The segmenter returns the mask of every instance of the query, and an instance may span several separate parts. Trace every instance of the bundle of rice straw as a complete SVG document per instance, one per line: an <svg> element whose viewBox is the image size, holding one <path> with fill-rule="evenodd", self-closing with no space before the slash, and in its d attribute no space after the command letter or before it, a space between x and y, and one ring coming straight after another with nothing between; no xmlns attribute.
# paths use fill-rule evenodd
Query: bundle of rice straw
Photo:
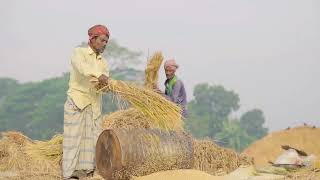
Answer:
<svg viewBox="0 0 320 180"><path fill-rule="evenodd" d="M41 159L49 160L53 160L56 162L60 162L62 153L62 148L63 136L60 134L56 134L51 140L47 141L35 141L35 143L29 144L26 145L26 153L31 157L38 160L43 160Z"/></svg>
<svg viewBox="0 0 320 180"><path fill-rule="evenodd" d="M135 85L135 84L117 80L109 80L108 85L100 89L99 91L109 90L113 92L117 96L120 101L124 102L128 102L132 107L136 109L146 117L151 120L154 125L159 128L166 130L183 130L183 122L181 118L181 108L172 102L168 100L159 94L149 89Z"/></svg>
<svg viewBox="0 0 320 180"><path fill-rule="evenodd" d="M158 72L164 58L163 57L161 52L157 52L150 58L152 59L148 60L147 66L145 70L145 87L150 88L148 89L153 89L158 83Z"/></svg>

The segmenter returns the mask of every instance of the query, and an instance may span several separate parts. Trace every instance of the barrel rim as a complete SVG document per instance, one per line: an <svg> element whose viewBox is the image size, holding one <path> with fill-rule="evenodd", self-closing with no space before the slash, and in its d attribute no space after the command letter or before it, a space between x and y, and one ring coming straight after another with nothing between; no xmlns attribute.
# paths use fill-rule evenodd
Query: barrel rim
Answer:
<svg viewBox="0 0 320 180"><path fill-rule="evenodd" d="M122 163L122 152L119 140L115 133L112 129L107 129L103 131L102 131L99 136L97 141L96 148L96 163L99 173L103 178L108 179L112 179L113 172L117 170L121 170L123 166Z"/></svg>

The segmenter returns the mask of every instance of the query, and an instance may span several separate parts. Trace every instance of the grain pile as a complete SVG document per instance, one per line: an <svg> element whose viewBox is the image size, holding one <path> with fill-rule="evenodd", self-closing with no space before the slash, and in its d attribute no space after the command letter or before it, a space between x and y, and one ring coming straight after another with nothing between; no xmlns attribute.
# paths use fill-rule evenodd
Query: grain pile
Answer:
<svg viewBox="0 0 320 180"><path fill-rule="evenodd" d="M158 172L147 176L141 177L133 177L132 180L215 180L224 179L221 177L215 177L202 171L197 170L193 170L189 169L191 170L180 170L164 171Z"/></svg>
<svg viewBox="0 0 320 180"><path fill-rule="evenodd" d="M320 143L319 139L320 135L320 128L309 127L307 126L301 126L303 127L298 127L280 131L269 134L265 137L249 146L243 153L254 158L255 165L267 165L269 161L274 161L283 151L280 145L287 145L305 151L308 155L313 154L319 158L320 158Z"/></svg>

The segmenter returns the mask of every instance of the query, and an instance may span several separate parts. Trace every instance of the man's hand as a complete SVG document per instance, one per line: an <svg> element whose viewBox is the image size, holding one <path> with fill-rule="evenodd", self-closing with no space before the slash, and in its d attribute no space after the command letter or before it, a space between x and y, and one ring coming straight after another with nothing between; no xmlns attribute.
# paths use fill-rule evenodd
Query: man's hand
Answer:
<svg viewBox="0 0 320 180"><path fill-rule="evenodd" d="M109 79L106 75L102 74L98 79L99 80L99 84L102 86L104 86L108 85L108 79Z"/></svg>
<svg viewBox="0 0 320 180"><path fill-rule="evenodd" d="M108 85L108 79L109 79L106 75L102 74L98 79L98 81L99 81L97 85L95 86L97 90L98 90Z"/></svg>
<svg viewBox="0 0 320 180"><path fill-rule="evenodd" d="M156 84L153 84L153 91L159 94L163 94L163 93Z"/></svg>

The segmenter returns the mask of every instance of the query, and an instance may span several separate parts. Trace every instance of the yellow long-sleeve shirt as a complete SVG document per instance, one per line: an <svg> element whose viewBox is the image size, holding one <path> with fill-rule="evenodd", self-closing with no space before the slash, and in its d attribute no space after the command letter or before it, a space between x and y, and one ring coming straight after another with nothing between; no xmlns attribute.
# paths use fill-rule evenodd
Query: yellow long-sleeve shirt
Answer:
<svg viewBox="0 0 320 180"><path fill-rule="evenodd" d="M109 70L107 62L101 55L97 56L95 52L89 47L78 47L74 49L74 51L71 60L71 68L70 73L69 88L67 92L68 96L72 99L77 107L82 110L87 106L91 104L92 105L93 117L94 119L98 118L101 114L102 104L101 106L102 96L101 92L97 92L93 83L89 81L94 77L98 78L103 74L109 77Z"/></svg>

